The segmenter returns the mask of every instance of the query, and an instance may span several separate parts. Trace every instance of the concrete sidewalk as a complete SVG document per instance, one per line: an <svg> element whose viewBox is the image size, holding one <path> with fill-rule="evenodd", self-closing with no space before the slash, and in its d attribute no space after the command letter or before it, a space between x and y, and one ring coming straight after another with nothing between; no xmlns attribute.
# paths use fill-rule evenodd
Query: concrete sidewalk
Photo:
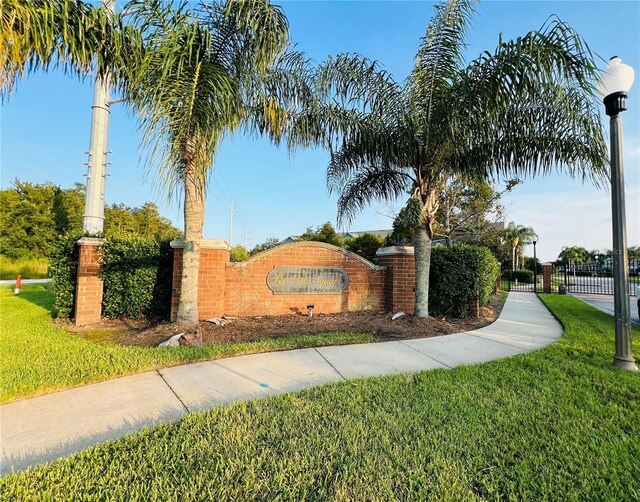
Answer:
<svg viewBox="0 0 640 502"><path fill-rule="evenodd" d="M573 296L591 305L600 310L613 316L615 314L614 307L614 299L613 295L593 294L569 293ZM637 306L637 297L631 295L629 299L630 317L630 321L633 326L640 328L640 319Z"/></svg>
<svg viewBox="0 0 640 502"><path fill-rule="evenodd" d="M493 324L475 331L431 338L394 342L316 348L242 356L163 369L72 389L0 406L1 475L20 471L30 466L64 457L98 443L123 436L149 426L178 419L188 413L243 400L254 399L303 389L340 380L474 364L524 353L546 346L562 336L562 327L535 295L511 292L499 319Z"/></svg>

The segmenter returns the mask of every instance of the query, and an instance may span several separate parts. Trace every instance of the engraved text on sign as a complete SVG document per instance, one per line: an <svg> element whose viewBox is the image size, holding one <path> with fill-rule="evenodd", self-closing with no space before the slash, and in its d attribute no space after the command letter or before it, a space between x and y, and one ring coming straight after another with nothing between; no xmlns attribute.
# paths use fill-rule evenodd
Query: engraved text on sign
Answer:
<svg viewBox="0 0 640 502"><path fill-rule="evenodd" d="M275 266L273 270L267 275L267 286L276 294L337 294L342 292L348 285L348 277L342 269L325 267L283 266Z"/></svg>

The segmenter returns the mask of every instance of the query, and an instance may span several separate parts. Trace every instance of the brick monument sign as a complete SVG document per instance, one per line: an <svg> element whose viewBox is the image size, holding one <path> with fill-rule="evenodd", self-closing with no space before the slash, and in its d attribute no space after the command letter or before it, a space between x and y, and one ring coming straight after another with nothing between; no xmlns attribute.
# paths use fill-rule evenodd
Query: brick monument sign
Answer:
<svg viewBox="0 0 640 502"><path fill-rule="evenodd" d="M307 312L307 305L313 304L315 313L331 313L362 310L402 310L408 313L413 313L413 248L384 248L378 251L379 266L349 251L326 243L307 241L277 246L254 256L244 262L230 263L230 246L224 240L204 240L201 248L198 297L199 315L201 319L224 315L232 316L277 315ZM172 301L172 319L176 314L179 301L183 242L175 239L172 243L174 254Z"/></svg>

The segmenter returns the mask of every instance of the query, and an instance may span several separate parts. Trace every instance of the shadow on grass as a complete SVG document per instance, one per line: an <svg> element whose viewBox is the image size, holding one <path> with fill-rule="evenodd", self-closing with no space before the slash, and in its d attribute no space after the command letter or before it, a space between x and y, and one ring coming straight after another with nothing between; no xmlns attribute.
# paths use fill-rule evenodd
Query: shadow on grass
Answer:
<svg viewBox="0 0 640 502"><path fill-rule="evenodd" d="M55 297L54 293L48 289L46 285L40 284L33 284L31 285L23 285L18 296L20 299L25 300L46 310L50 316L53 316L55 311L54 307Z"/></svg>

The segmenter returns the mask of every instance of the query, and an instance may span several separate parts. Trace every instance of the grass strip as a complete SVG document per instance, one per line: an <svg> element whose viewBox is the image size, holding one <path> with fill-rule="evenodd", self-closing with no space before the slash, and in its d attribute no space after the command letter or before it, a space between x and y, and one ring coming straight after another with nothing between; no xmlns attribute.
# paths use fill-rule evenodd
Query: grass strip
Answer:
<svg viewBox="0 0 640 502"><path fill-rule="evenodd" d="M480 365L331 384L301 392L214 409L99 446L65 460L0 479L0 500L419 500L640 500L640 375L612 369L613 318L569 296L541 297L567 331L560 341L542 350ZM635 352L640 349L636 330Z"/></svg>
<svg viewBox="0 0 640 502"><path fill-rule="evenodd" d="M376 341L375 336L349 333L336 333L263 340L254 342L230 343L197 347L156 348L128 347L104 343L97 344L80 338L48 323L54 296L41 285L24 285L19 295L14 295L11 287L0 288L0 353L3 361L0 367L0 403L52 391L180 364L246 354L331 345L372 342Z"/></svg>

